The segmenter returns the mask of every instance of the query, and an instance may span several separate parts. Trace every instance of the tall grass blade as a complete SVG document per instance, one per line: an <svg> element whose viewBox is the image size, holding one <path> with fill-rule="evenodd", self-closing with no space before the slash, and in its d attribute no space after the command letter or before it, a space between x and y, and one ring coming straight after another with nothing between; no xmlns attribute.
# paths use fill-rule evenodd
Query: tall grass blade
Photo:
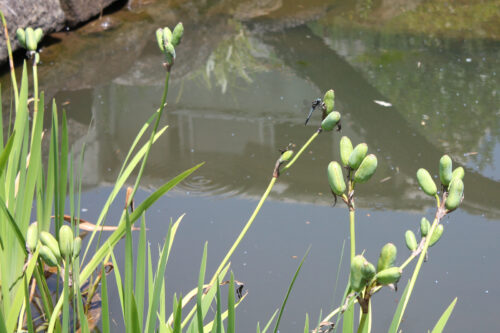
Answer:
<svg viewBox="0 0 500 333"><path fill-rule="evenodd" d="M202 306L203 288L205 277L206 264L207 256L207 242L205 242L203 254L201 263L200 268L198 283L197 304L197 321L198 331L199 333L203 333L203 310Z"/></svg>
<svg viewBox="0 0 500 333"><path fill-rule="evenodd" d="M202 162L194 167L183 172L162 186L152 194L136 208L130 216L131 225L142 215L142 213L147 209L163 195L187 177L204 164ZM125 223L120 222L119 226L101 246L87 265L80 273L80 281L81 283L86 280L104 258L111 247L112 249L118 242L124 234Z"/></svg>
<svg viewBox="0 0 500 333"><path fill-rule="evenodd" d="M63 309L62 313L63 317L62 331L64 332L68 332L69 330L69 275L69 256L66 256L65 259L64 275L63 296L64 301L63 305Z"/></svg>
<svg viewBox="0 0 500 333"><path fill-rule="evenodd" d="M295 273L287 291L285 298L282 304L274 330L274 333L278 332L279 325L289 296L292 290L294 284L297 278L302 266L304 262L307 257L310 250L310 246L306 252L299 265Z"/></svg>
<svg viewBox="0 0 500 333"><path fill-rule="evenodd" d="M176 333L181 333L181 326L182 306L182 295L177 303L177 307L175 309L174 323L173 332ZM151 332L153 331L148 331Z"/></svg>
<svg viewBox="0 0 500 333"><path fill-rule="evenodd" d="M137 249L136 270L135 279L135 294L139 324L140 327L143 327L144 302L145 294L146 262L146 233L145 216L143 213L141 220L141 227L138 246Z"/></svg>
<svg viewBox="0 0 500 333"><path fill-rule="evenodd" d="M267 329L268 330L277 314L278 314L279 309L277 309L273 314L267 323L262 331L262 333L266 333Z"/></svg>
<svg viewBox="0 0 500 333"><path fill-rule="evenodd" d="M234 279L234 275L231 271L229 288L228 295L228 310L227 333L235 333L235 298Z"/></svg>
<svg viewBox="0 0 500 333"><path fill-rule="evenodd" d="M184 215L182 215L175 223L174 225L170 224L165 240L158 263L158 268L155 275L154 282L153 291L153 296L151 301L149 305L148 312L146 320L146 332L152 332L155 330L156 322L156 312L158 307L159 301L159 297L165 271L166 266L170 251L172 242L175 236L176 231L180 222ZM180 320L180 313L177 319ZM180 304L180 305L182 309L182 304Z"/></svg>
<svg viewBox="0 0 500 333"><path fill-rule="evenodd" d="M390 333L397 333L397 330L399 326L400 320L401 317L402 319L402 313L403 309L404 301L406 298L409 288L410 282L408 281L399 301L391 323L390 327L388 331Z"/></svg>
<svg viewBox="0 0 500 333"><path fill-rule="evenodd" d="M15 133L15 131L9 138L7 142L0 155L0 174L3 175L9 156L11 152L14 141Z"/></svg>
<svg viewBox="0 0 500 333"><path fill-rule="evenodd" d="M33 333L35 332L33 324L33 320L31 312L31 308L29 298L29 294L28 283L26 277L26 275L23 276L24 286L24 297L25 295L24 303L26 306L26 318L28 333ZM3 332L1 327L0 325L0 332Z"/></svg>
<svg viewBox="0 0 500 333"><path fill-rule="evenodd" d="M133 275L132 277L133 261L132 238L131 225L129 217L128 209L125 207L125 219L126 223L125 242L125 281L124 285L123 292L125 303L124 307L125 311L124 317L126 325L126 331L131 333L134 332L132 325L132 309L133 287Z"/></svg>
<svg viewBox="0 0 500 333"><path fill-rule="evenodd" d="M109 301L108 296L107 279L104 264L101 270L101 297L102 301L101 302L102 306L101 311L101 321L102 333L108 333L110 332L109 309Z"/></svg>
<svg viewBox="0 0 500 333"><path fill-rule="evenodd" d="M453 311L457 301L457 298L455 298L442 315L434 327L431 333L442 333L447 322L449 318Z"/></svg>
<svg viewBox="0 0 500 333"><path fill-rule="evenodd" d="M306 316L304 328L304 333L309 333L310 328L309 323L309 317L307 313L306 312Z"/></svg>
<svg viewBox="0 0 500 333"><path fill-rule="evenodd" d="M354 301L350 301L347 310L344 312L343 317L343 328L342 332L345 333L350 333L354 332L354 311L355 313Z"/></svg>
<svg viewBox="0 0 500 333"><path fill-rule="evenodd" d="M126 315L125 310L125 301L123 293L123 285L121 276L115 256L113 251L110 252L113 265L113 269L115 276L115 281L118 292L121 308L123 317L124 319Z"/></svg>

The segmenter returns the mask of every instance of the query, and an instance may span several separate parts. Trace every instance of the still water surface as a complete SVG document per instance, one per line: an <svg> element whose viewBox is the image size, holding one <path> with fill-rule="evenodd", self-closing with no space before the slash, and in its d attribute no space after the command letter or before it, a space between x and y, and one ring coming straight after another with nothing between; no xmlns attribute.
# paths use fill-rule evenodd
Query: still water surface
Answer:
<svg viewBox="0 0 500 333"><path fill-rule="evenodd" d="M439 11L439 0L420 25L413 25L427 4L400 4L399 11L387 5L344 1L295 1L188 3L180 1L174 4L152 3L121 10L108 16L115 28L103 32L91 25L74 32L57 34L42 54L41 88L68 111L75 152L85 140L83 218L95 221L129 147L140 127L158 106L163 86L162 60L153 37L155 28L183 20L186 30L173 71L166 114L161 124L170 126L153 148L142 184L141 197L185 169L205 160L203 167L155 205L147 217L149 242L155 247L164 237L169 220L185 213L167 270L168 305L174 291L185 294L195 286L204 242L208 240L210 274L227 251L251 213L270 178L279 149L291 143L301 146L320 124L319 114L314 115L308 126L303 125L311 102L332 87L336 94L336 109L342 113L342 133L323 133L291 170L282 176L248 234L231 261L237 279L244 282L249 294L236 313L240 333L254 331L257 321L265 322L279 305L302 255L311 244L311 251L289 300L280 331L296 332L302 329L306 311L313 319L337 306L349 269L343 262L339 290L334 296L334 286L343 242L348 243L348 214L342 202L333 207L326 176L326 166L332 159L339 159L338 140L345 134L355 143L366 142L380 162L373 180L358 187L357 246L374 263L382 246L391 240L399 247L399 264L407 255L403 234L408 228L416 231L421 217L433 218L433 201L420 192L414 176L417 169L424 166L436 175L439 159L445 152L466 169L465 198L460 210L444 218L445 236L430 251L402 326L404 332L420 332L431 328L455 296L459 300L447 328L449 332L500 331L498 297L500 214L500 46L498 25L488 25L489 16L464 15L470 22L466 30L451 18L449 26L434 26L436 20L449 20ZM373 298L374 332L386 331L401 293L384 290ZM121 317L118 302L112 310L114 317ZM120 214L121 204L114 207L115 218ZM462 7L457 7L454 12L460 17ZM407 269L403 281L411 275Z"/></svg>

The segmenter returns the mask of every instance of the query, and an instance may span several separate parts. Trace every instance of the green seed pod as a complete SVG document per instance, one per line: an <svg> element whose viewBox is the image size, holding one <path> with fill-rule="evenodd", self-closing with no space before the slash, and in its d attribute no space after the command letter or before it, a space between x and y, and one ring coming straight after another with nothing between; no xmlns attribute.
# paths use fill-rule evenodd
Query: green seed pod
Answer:
<svg viewBox="0 0 500 333"><path fill-rule="evenodd" d="M63 225L59 230L59 248L61 253L64 258L66 258L66 256L71 257L73 254L73 241L74 237L73 232L70 226L66 225Z"/></svg>
<svg viewBox="0 0 500 333"><path fill-rule="evenodd" d="M430 229L430 222L424 217L422 217L420 224L420 229L421 237L426 237Z"/></svg>
<svg viewBox="0 0 500 333"><path fill-rule="evenodd" d="M28 51L36 51L37 47L37 43L35 37L34 31L31 27L27 27L25 31L26 37L26 46Z"/></svg>
<svg viewBox="0 0 500 333"><path fill-rule="evenodd" d="M417 180L420 186L424 192L425 193L430 196L435 196L437 193L437 189L436 185L428 171L426 169L420 168L417 172Z"/></svg>
<svg viewBox="0 0 500 333"><path fill-rule="evenodd" d="M346 166L348 165L349 158L353 150L353 147L351 141L347 136L343 136L340 141L340 152L341 160L343 165Z"/></svg>
<svg viewBox="0 0 500 333"><path fill-rule="evenodd" d="M323 120L321 124L321 128L325 131L332 131L337 125L340 120L341 116L339 112L335 111L334 111L330 113L329 113L327 117Z"/></svg>
<svg viewBox="0 0 500 333"><path fill-rule="evenodd" d="M327 115L331 113L333 111L334 105L334 91L331 89L325 93L323 100L323 102L325 106L325 110Z"/></svg>
<svg viewBox="0 0 500 333"><path fill-rule="evenodd" d="M19 42L23 48L26 48L26 37L25 30L21 28L18 28L16 31L16 36Z"/></svg>
<svg viewBox="0 0 500 333"><path fill-rule="evenodd" d="M353 258L351 265L351 269L350 280L351 289L357 292L361 291L364 286L365 286L366 282L363 278L362 269L363 271L364 264L366 260L362 255L358 255Z"/></svg>
<svg viewBox="0 0 500 333"><path fill-rule="evenodd" d="M327 170L327 174L329 183L332 190L336 195L343 195L346 189L346 185L343 177L342 170L342 169L338 162L334 161L333 161L329 163Z"/></svg>
<svg viewBox="0 0 500 333"><path fill-rule="evenodd" d="M158 45L158 46L163 53L165 49L165 47L164 49L163 34L163 30L162 28L158 28L156 31L156 37Z"/></svg>
<svg viewBox="0 0 500 333"><path fill-rule="evenodd" d="M451 211L456 209L458 207L462 200L464 188L464 184L462 180L459 178L454 178L449 187L449 193L447 199L446 197L445 206L446 208Z"/></svg>
<svg viewBox="0 0 500 333"><path fill-rule="evenodd" d="M386 243L388 244L385 244L380 253L379 259L377 265L377 272L380 272L388 268L392 267L395 261L397 254L397 249L395 245L391 243Z"/></svg>
<svg viewBox="0 0 500 333"><path fill-rule="evenodd" d="M77 258L79 256L82 244L82 239L78 236L74 239L73 246L73 258Z"/></svg>
<svg viewBox="0 0 500 333"><path fill-rule="evenodd" d="M417 241L415 235L412 230L407 230L405 234L405 239L406 245L410 251L414 251L416 250L418 246Z"/></svg>
<svg viewBox="0 0 500 333"><path fill-rule="evenodd" d="M375 155L374 154L370 154L364 158L358 169L355 173L354 177L354 181L357 183L364 183L368 181L372 176L375 172L377 167L377 159Z"/></svg>
<svg viewBox="0 0 500 333"><path fill-rule="evenodd" d="M169 27L165 27L164 29L163 27L163 42L165 46L167 43L171 43L172 37L172 32Z"/></svg>
<svg viewBox="0 0 500 333"><path fill-rule="evenodd" d="M374 276L375 276L376 272L374 265L366 260L365 261L362 268L362 273L363 279L367 282L371 281Z"/></svg>
<svg viewBox="0 0 500 333"><path fill-rule="evenodd" d="M439 173L441 182L444 186L448 186L452 178L452 162L451 158L447 155L443 155L440 160L439 167Z"/></svg>
<svg viewBox="0 0 500 333"><path fill-rule="evenodd" d="M454 170L453 169L452 176L452 181L455 178L460 178L462 181L464 177L464 171L463 167L459 167ZM450 182L451 184L451 181Z"/></svg>
<svg viewBox="0 0 500 333"><path fill-rule="evenodd" d="M437 243L441 237L443 233L444 229L444 227L442 224L438 224L435 229L432 235L429 243L429 247L430 247Z"/></svg>
<svg viewBox="0 0 500 333"><path fill-rule="evenodd" d="M34 30L34 34L35 40L37 44L42 40L43 36L43 32L42 28L38 28Z"/></svg>
<svg viewBox="0 0 500 333"><path fill-rule="evenodd" d="M48 246L42 245L39 252L40 255L46 263L48 265L54 267L56 267L58 263L58 261L55 255Z"/></svg>
<svg viewBox="0 0 500 333"><path fill-rule="evenodd" d="M284 152L281 155L279 160L280 162L281 163L289 161L292 156L293 156L294 152L293 150L288 150Z"/></svg>
<svg viewBox="0 0 500 333"><path fill-rule="evenodd" d="M351 169L356 170L359 166L365 157L368 150L368 147L366 143L359 143L353 150L349 157L348 161L348 165Z"/></svg>
<svg viewBox="0 0 500 333"><path fill-rule="evenodd" d="M28 251L32 253L35 251L38 241L39 237L38 226L36 222L30 225L27 230L26 239L26 247Z"/></svg>
<svg viewBox="0 0 500 333"><path fill-rule="evenodd" d="M58 243L56 239L49 232L43 231L40 234L40 239L43 245L47 246L52 252L58 260L62 257L61 256Z"/></svg>
<svg viewBox="0 0 500 333"><path fill-rule="evenodd" d="M166 43L165 46L165 54L167 63L171 65L174 61L176 56L175 50L172 44L170 43Z"/></svg>
<svg viewBox="0 0 500 333"><path fill-rule="evenodd" d="M181 41L183 35L184 29L182 22L179 22L174 28L173 32L172 33L172 38L171 42L174 46L174 47L178 45Z"/></svg>
<svg viewBox="0 0 500 333"><path fill-rule="evenodd" d="M378 284L383 285L397 283L401 277L402 271L399 267L391 267L377 273L376 276L376 280Z"/></svg>

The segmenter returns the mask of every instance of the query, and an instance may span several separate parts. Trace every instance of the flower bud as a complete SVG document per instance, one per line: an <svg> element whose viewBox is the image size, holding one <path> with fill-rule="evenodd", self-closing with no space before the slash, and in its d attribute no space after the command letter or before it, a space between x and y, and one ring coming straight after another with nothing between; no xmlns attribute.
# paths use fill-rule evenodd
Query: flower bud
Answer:
<svg viewBox="0 0 500 333"><path fill-rule="evenodd" d="M454 170L453 169L452 176L452 181L455 178L460 178L462 181L464 177L464 171L463 167L459 167ZM450 182L451 184L451 181Z"/></svg>
<svg viewBox="0 0 500 333"><path fill-rule="evenodd" d="M55 256L58 261L61 257L61 256L58 243L56 239L49 232L43 231L40 234L40 241L41 241L43 245L47 246L52 252Z"/></svg>
<svg viewBox="0 0 500 333"><path fill-rule="evenodd" d="M37 44L42 40L43 36L43 32L42 28L38 28L34 30L34 34L35 40Z"/></svg>
<svg viewBox="0 0 500 333"><path fill-rule="evenodd" d="M26 241L26 248L31 254L35 251L38 241L39 237L38 226L36 222L30 225L27 230Z"/></svg>
<svg viewBox="0 0 500 333"><path fill-rule="evenodd" d="M78 236L74 239L73 246L73 259L78 257L79 256L82 244L82 239Z"/></svg>
<svg viewBox="0 0 500 333"><path fill-rule="evenodd" d="M174 29L172 33L172 38L171 42L175 48L181 41L183 35L184 29L182 22L179 22L174 28Z"/></svg>
<svg viewBox="0 0 500 333"><path fill-rule="evenodd" d="M16 36L19 42L23 48L27 48L26 45L26 37L25 30L21 28L18 28L16 31Z"/></svg>
<svg viewBox="0 0 500 333"><path fill-rule="evenodd" d="M437 243L441 237L443 233L444 229L444 227L442 224L438 224L435 229L433 233L429 242L429 247L430 247Z"/></svg>
<svg viewBox="0 0 500 333"><path fill-rule="evenodd" d="M58 260L54 253L52 251L48 246L42 245L40 248L39 254L46 263L48 265L52 267L56 267L58 264Z"/></svg>
<svg viewBox="0 0 500 333"><path fill-rule="evenodd" d="M163 30L162 28L158 28L156 31L156 38L158 45L158 46L162 52L164 52L165 48L164 49L163 34Z"/></svg>
<svg viewBox="0 0 500 333"><path fill-rule="evenodd" d="M378 284L383 285L397 283L401 277L402 271L399 267L391 267L377 273L376 276L376 280Z"/></svg>
<svg viewBox="0 0 500 333"><path fill-rule="evenodd" d="M37 47L37 43L35 37L34 31L31 27L27 27L25 31L26 39L26 46L28 51L36 51Z"/></svg>
<svg viewBox="0 0 500 333"><path fill-rule="evenodd" d="M420 229L421 237L426 237L430 229L430 222L424 217L422 217L420 224Z"/></svg>
<svg viewBox="0 0 500 333"><path fill-rule="evenodd" d="M293 156L294 152L293 150L288 150L284 152L283 152L280 157L279 162L281 163L289 161L292 156Z"/></svg>
<svg viewBox="0 0 500 333"><path fill-rule="evenodd" d="M358 255L353 258L351 265L351 269L350 280L351 289L357 292L361 291L366 284L366 282L363 277L362 271L366 260L362 255Z"/></svg>

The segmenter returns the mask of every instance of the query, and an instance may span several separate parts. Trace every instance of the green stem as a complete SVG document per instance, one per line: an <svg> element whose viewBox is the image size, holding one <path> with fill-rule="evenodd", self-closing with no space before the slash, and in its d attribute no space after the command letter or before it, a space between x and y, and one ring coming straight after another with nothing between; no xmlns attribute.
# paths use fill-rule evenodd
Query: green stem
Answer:
<svg viewBox="0 0 500 333"><path fill-rule="evenodd" d="M36 116L36 114L38 110L38 80L37 69L36 56L33 56L33 73L34 93L34 113ZM36 118L34 115L34 121ZM35 125L32 126L35 127Z"/></svg>
<svg viewBox="0 0 500 333"><path fill-rule="evenodd" d="M367 325L367 321L368 313L364 313L364 311L361 315L361 317L359 325L357 332L360 333L362 333L365 329L365 325Z"/></svg>
<svg viewBox="0 0 500 333"><path fill-rule="evenodd" d="M245 235L252 224L273 187L277 180L277 178L273 177L269 183L267 188L249 219L230 249L221 263L214 274L209 284L211 285L217 280L218 276L227 263L229 259L232 255Z"/></svg>
<svg viewBox="0 0 500 333"><path fill-rule="evenodd" d="M404 300L403 306L398 319L398 327L405 310L408 303L418 276L421 267L423 262L429 246L430 240L435 229L439 222L438 216L434 220L430 230L426 238L423 248L416 265L408 286L408 291ZM437 215L440 214L440 209L438 208Z"/></svg>
<svg viewBox="0 0 500 333"><path fill-rule="evenodd" d="M4 34L7 46L8 53L9 59L9 63L11 76L11 80L14 92L15 106L15 110L17 110L19 101L18 90L17 83L14 66L12 52L12 50L8 33L7 24L4 15L2 11L0 11L0 14L2 22L4 29Z"/></svg>
<svg viewBox="0 0 500 333"><path fill-rule="evenodd" d="M355 232L355 211L354 209L350 209L349 213L350 219L350 238L351 262L351 264L356 252L355 247L355 237L356 239Z"/></svg>
<svg viewBox="0 0 500 333"><path fill-rule="evenodd" d="M315 139L321 132L319 129L318 131L316 131L302 147L292 159L288 164L281 169L281 173L282 173L290 168L305 150Z"/></svg>

